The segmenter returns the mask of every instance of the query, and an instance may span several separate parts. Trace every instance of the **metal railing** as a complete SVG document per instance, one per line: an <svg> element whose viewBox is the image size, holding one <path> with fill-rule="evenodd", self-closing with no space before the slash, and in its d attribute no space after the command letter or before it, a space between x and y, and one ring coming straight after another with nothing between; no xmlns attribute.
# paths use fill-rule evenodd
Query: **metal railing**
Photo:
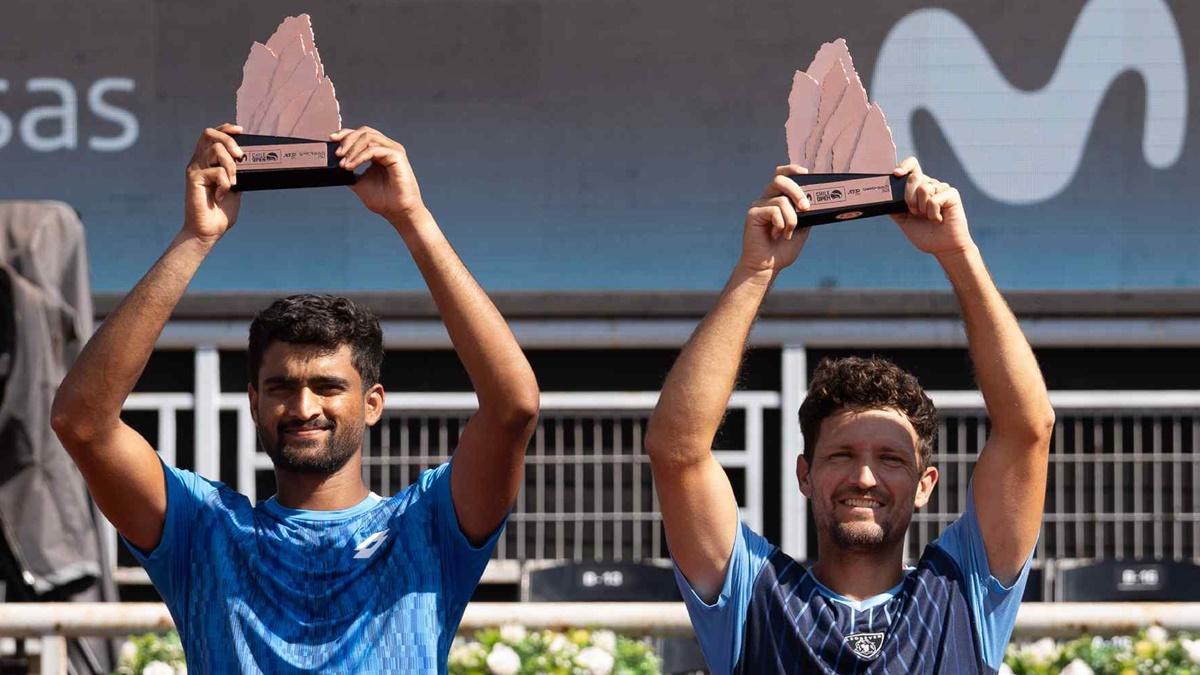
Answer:
<svg viewBox="0 0 1200 675"><path fill-rule="evenodd" d="M541 397L541 415L526 455L525 484L504 533L498 543L484 581L518 582L522 564L528 560L588 560L667 561L666 543L643 440L646 423L658 397L658 392L547 392ZM386 497L406 487L423 471L449 459L466 420L478 404L473 393L388 393L382 420L366 435L363 454L364 480L374 490ZM741 435L715 454L739 489L741 517L758 530L763 526L763 411L779 407L779 395L773 392L735 392L729 403L730 416L739 419ZM237 490L255 501L260 474L272 472L271 459L257 448L255 431L246 394L220 393L216 409L236 414ZM191 394L131 394L126 410L156 410L159 417L156 441L165 461L173 464L176 441L175 412L192 409ZM133 569L120 571L120 580L143 581L145 576ZM115 547L115 533L109 533L111 545Z"/></svg>
<svg viewBox="0 0 1200 675"><path fill-rule="evenodd" d="M1163 559L1200 561L1200 391L1077 391L1051 393L1058 418L1052 443L1046 514L1034 560L1068 566L1106 559ZM525 485L484 581L516 582L525 560L594 560L663 561L666 557L665 541L642 439L657 392L544 393L541 418L527 454ZM385 496L403 488L422 470L447 459L476 400L471 393L390 393L383 420L368 435L364 450L364 477L372 488ZM935 458L942 476L929 506L914 515L905 552L913 560L965 507L970 474L989 430L981 396L977 392L933 391L931 395L942 414ZM780 406L778 393L735 392L730 404L735 447L715 452L742 497L742 517L754 527L761 529L765 488L764 473L763 411ZM236 414L236 444L237 489L255 500L260 475L271 470L270 458L259 451L245 393L221 393L212 409ZM175 413L195 409L192 393L132 394L125 409L157 412L156 448L172 463L177 443ZM202 460L197 446L196 465L220 466L212 457ZM124 571L122 579L143 579L134 571Z"/></svg>
<svg viewBox="0 0 1200 675"><path fill-rule="evenodd" d="M1076 391L1050 394L1057 418L1052 439L1043 530L1034 557L1068 566L1109 559L1200 560L1200 391ZM930 392L942 416L934 461L941 477L928 508L914 514L906 553L912 559L965 509L969 477L987 436L988 425L982 398L977 392Z"/></svg>

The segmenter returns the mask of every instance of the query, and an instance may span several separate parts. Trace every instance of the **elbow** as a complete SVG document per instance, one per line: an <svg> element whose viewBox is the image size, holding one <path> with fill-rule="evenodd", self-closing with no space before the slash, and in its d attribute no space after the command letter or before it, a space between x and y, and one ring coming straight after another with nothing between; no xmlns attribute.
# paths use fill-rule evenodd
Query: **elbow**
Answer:
<svg viewBox="0 0 1200 675"><path fill-rule="evenodd" d="M88 415L69 393L60 387L52 403L50 418L50 424L51 428L65 448L70 452L74 448L86 445L95 435L95 430L87 423Z"/></svg>
<svg viewBox="0 0 1200 675"><path fill-rule="evenodd" d="M540 392L536 384L511 392L507 397L502 411L501 418L504 425L512 429L531 433L536 423L540 413Z"/></svg>

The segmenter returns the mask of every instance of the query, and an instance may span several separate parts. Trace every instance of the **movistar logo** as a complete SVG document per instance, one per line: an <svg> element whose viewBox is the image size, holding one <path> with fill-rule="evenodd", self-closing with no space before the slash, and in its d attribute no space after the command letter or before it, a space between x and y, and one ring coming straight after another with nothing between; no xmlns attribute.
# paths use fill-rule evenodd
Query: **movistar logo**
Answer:
<svg viewBox="0 0 1200 675"><path fill-rule="evenodd" d="M386 529L371 535L360 543L355 549L356 553L354 559L366 559L371 557L385 541L388 530Z"/></svg>
<svg viewBox="0 0 1200 675"><path fill-rule="evenodd" d="M913 114L922 109L932 116L972 181L991 198L1012 204L1031 204L1048 200L1063 191L1075 178L1102 101L1116 78L1129 71L1140 75L1146 91L1142 150L1146 162L1155 169L1166 169L1179 161L1184 145L1189 94L1183 45L1174 15L1164 0L1088 0L1076 21L1050 80L1040 91L1016 89L1002 74L974 31L955 15L944 9L920 9L901 18L883 41L871 81L870 94L887 113L899 156L918 155L911 129Z"/></svg>

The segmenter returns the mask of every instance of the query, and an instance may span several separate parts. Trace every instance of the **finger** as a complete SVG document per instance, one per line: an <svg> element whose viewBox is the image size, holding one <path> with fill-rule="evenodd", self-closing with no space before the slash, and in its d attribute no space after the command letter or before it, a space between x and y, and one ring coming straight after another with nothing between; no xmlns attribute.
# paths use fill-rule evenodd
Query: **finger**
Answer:
<svg viewBox="0 0 1200 675"><path fill-rule="evenodd" d="M394 149L378 145L374 145L362 150L353 157L349 157L343 160L344 165L347 170L353 171L363 164L369 161L385 166L389 166L395 163L398 152Z"/></svg>
<svg viewBox="0 0 1200 675"><path fill-rule="evenodd" d="M212 167L196 172L206 189L211 188L212 201L218 204L231 189L231 185L228 176L222 167Z"/></svg>
<svg viewBox="0 0 1200 675"><path fill-rule="evenodd" d="M352 170L361 164L365 159L369 159L369 151L380 146L374 138L368 135L364 135L357 140L347 151L341 162L342 166L347 169Z"/></svg>
<svg viewBox="0 0 1200 675"><path fill-rule="evenodd" d="M778 174L764 191L763 198L767 199L782 195L788 198L797 210L806 211L809 207L809 201L803 189L786 174Z"/></svg>
<svg viewBox="0 0 1200 675"><path fill-rule="evenodd" d="M227 134L239 134L244 131L243 127L237 124L226 122L216 127L217 130Z"/></svg>
<svg viewBox="0 0 1200 675"><path fill-rule="evenodd" d="M347 128L343 128L330 134L330 139L336 141L341 139L347 134L351 133L354 130Z"/></svg>
<svg viewBox="0 0 1200 675"><path fill-rule="evenodd" d="M798 164L788 164L786 165L777 166L775 170L775 175L778 176L805 174L809 173L808 169Z"/></svg>
<svg viewBox="0 0 1200 675"><path fill-rule="evenodd" d="M920 171L919 166L908 175L905 187L905 200L909 208L910 213L916 216L919 212L914 201L916 191L925 183L925 177Z"/></svg>
<svg viewBox="0 0 1200 675"><path fill-rule="evenodd" d="M244 154L236 141L227 133L214 128L207 128L202 135L198 148L202 148L216 144L220 144L225 146L231 156L240 159Z"/></svg>
<svg viewBox="0 0 1200 675"><path fill-rule="evenodd" d="M915 172L920 173L921 169L919 162L915 157L909 156L900 162L893 171L893 174L897 176Z"/></svg>
<svg viewBox="0 0 1200 675"><path fill-rule="evenodd" d="M914 191L914 197L912 206L917 214L922 214L926 212L927 206L930 200L934 195L932 184L927 181L918 185Z"/></svg>
<svg viewBox="0 0 1200 675"><path fill-rule="evenodd" d="M783 216L784 220L784 230L780 234L786 237L796 226L798 222L798 218L792 202L789 197L781 195L772 199L772 204L779 209Z"/></svg>
<svg viewBox="0 0 1200 675"><path fill-rule="evenodd" d="M771 227L769 231L769 235L772 240L777 240L783 233L786 229L786 221L782 212L778 206L773 205L769 207L771 223Z"/></svg>
<svg viewBox="0 0 1200 675"><path fill-rule="evenodd" d="M378 144L378 133L370 131L358 130L344 139L340 148L343 160L355 156L365 148ZM342 165L346 165L345 160Z"/></svg>
<svg viewBox="0 0 1200 675"><path fill-rule="evenodd" d="M927 201L924 211L926 218L931 222L938 223L942 223L941 210L941 201L939 200L940 194L931 196Z"/></svg>
<svg viewBox="0 0 1200 675"><path fill-rule="evenodd" d="M236 163L224 145L214 145L212 148L212 155L210 159L210 167L214 164L224 169L231 185L236 185L237 181L237 168Z"/></svg>

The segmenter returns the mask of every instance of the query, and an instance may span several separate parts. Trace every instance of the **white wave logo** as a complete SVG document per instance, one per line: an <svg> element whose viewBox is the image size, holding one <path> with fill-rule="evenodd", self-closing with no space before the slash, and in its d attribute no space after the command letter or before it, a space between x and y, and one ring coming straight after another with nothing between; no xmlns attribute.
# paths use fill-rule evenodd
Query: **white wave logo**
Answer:
<svg viewBox="0 0 1200 675"><path fill-rule="evenodd" d="M921 108L933 115L972 180L988 197L1014 204L1027 204L1048 200L1066 188L1077 171L1102 98L1118 75L1133 70L1145 80L1146 98L1142 151L1149 165L1160 170L1176 163L1183 149L1187 114L1187 79L1181 38L1170 9L1160 0L1092 0L1084 6L1049 83L1039 91L1022 91L1010 85L971 29L948 10L919 9L900 20L884 40L872 78L871 92L889 117L899 156L915 154L911 125L913 113Z"/></svg>

